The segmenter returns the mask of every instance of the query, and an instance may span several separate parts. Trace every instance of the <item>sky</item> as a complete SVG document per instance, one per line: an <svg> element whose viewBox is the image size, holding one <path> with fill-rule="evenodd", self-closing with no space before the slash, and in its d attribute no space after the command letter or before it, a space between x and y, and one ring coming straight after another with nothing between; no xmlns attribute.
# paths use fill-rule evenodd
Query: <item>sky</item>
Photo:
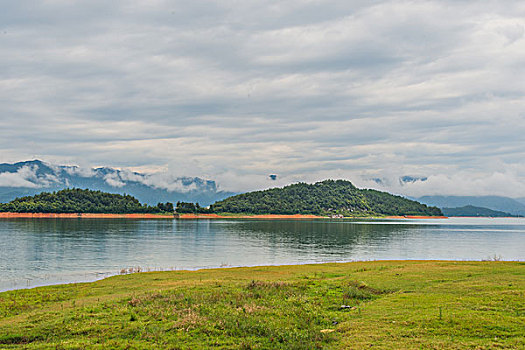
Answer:
<svg viewBox="0 0 525 350"><path fill-rule="evenodd" d="M245 191L330 178L345 178L362 187L372 187L410 196L437 194L525 196L525 1L318 1L314 0L128 1L17 0L1 2L0 25L0 163L39 159L55 164L112 167L150 173L166 173L176 176L198 176L216 181L222 190ZM422 177L427 181L399 182L401 176Z"/></svg>

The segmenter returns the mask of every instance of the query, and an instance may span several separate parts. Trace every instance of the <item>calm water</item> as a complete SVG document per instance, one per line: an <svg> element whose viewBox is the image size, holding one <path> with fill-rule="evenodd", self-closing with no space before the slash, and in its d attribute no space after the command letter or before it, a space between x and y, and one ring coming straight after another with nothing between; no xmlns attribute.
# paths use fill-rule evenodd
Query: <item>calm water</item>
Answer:
<svg viewBox="0 0 525 350"><path fill-rule="evenodd" d="M506 260L525 260L525 219L451 219L429 220L319 220L298 221L228 220L141 220L119 219L1 219L0 224L0 291L4 290L67 282L90 281L119 273L122 268L138 267L155 270L178 269L193 269L207 267L265 265L316 262L393 259L429 259L480 260L496 256Z"/></svg>

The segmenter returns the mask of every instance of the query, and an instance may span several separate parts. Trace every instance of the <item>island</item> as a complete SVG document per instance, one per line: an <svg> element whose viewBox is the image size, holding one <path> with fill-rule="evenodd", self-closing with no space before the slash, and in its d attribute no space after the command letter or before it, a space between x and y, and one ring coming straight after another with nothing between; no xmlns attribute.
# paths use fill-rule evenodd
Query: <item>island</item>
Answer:
<svg viewBox="0 0 525 350"><path fill-rule="evenodd" d="M190 203L177 203L177 212L185 212L223 214L258 215L309 215L329 217L374 217L397 216L426 217L442 217L443 215L439 208L425 205L410 199L371 189L360 189L354 186L350 181L342 180L325 180L314 184L300 183L294 184L280 188L274 188L262 191L257 191L236 195L215 203L208 208L201 208Z"/></svg>
<svg viewBox="0 0 525 350"><path fill-rule="evenodd" d="M32 196L18 198L8 203L0 204L0 217L130 217L149 218L170 217L191 219L196 218L256 218L269 219L292 218L297 219L306 218L381 217L407 217L412 218L443 217L441 210L397 195L370 189L359 189L348 180L326 180L312 184L299 183L279 188L250 192L232 196L204 208L197 203L177 202L175 208L171 202L159 203L155 206L140 203L137 199L129 195L114 194L84 189L69 189L53 192L45 192Z"/></svg>

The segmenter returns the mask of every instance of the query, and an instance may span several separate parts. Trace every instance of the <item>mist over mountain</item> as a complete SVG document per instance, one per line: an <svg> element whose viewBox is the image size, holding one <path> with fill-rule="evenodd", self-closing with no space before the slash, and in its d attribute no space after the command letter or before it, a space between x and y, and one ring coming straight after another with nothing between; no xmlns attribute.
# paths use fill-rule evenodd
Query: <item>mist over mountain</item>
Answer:
<svg viewBox="0 0 525 350"><path fill-rule="evenodd" d="M69 188L77 188L99 190L106 192L132 195L144 203L153 205L159 202L168 202L186 201L197 202L203 205L208 205L229 196L235 193L219 191L214 181L206 180L196 177L175 177L164 173L146 174L104 167L100 168L83 168L75 166L67 166L55 165L36 160L10 164L6 163L0 164L0 202L8 202L20 196L34 195L46 191L54 191Z"/></svg>
<svg viewBox="0 0 525 350"><path fill-rule="evenodd" d="M419 182L423 182L427 181L428 178L423 176L419 176L403 175L405 176L401 176L396 179L400 186L407 184ZM393 179L381 178L370 178L370 180L380 185L385 185L387 186L391 184L392 180Z"/></svg>
<svg viewBox="0 0 525 350"><path fill-rule="evenodd" d="M517 200L511 198L498 196L423 196L416 199L420 202L429 205L436 206L440 208L455 208L468 206L472 206L486 208L497 211L523 216L525 215L525 204Z"/></svg>

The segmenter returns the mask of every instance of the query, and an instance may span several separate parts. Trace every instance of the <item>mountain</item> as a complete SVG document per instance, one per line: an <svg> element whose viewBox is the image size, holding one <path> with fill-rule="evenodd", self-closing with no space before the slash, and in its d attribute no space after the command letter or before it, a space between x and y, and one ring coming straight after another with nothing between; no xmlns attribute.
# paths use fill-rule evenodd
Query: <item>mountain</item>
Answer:
<svg viewBox="0 0 525 350"><path fill-rule="evenodd" d="M516 198L515 200L525 205L525 197L521 197L523 198Z"/></svg>
<svg viewBox="0 0 525 350"><path fill-rule="evenodd" d="M207 205L232 195L233 193L218 191L215 181L207 180L196 177L173 177L168 174L146 174L104 167L87 169L74 166L67 166L55 165L36 160L11 164L5 163L0 165L0 202L8 202L18 197L25 196L31 196L43 192L56 191L68 188L77 188L95 190L112 193L133 195L141 202L154 205L160 202L170 202L185 201L198 202L202 205Z"/></svg>
<svg viewBox="0 0 525 350"><path fill-rule="evenodd" d="M504 212L516 215L525 216L525 204L511 198L496 196L425 196L415 199L420 202L429 205L436 206L440 208L452 208L468 206L469 205L477 207L481 207Z"/></svg>
<svg viewBox="0 0 525 350"><path fill-rule="evenodd" d="M473 206L468 204L467 206L452 208L440 208L445 216L468 217L509 217L513 216L512 214L500 211L497 211L486 208Z"/></svg>
<svg viewBox="0 0 525 350"><path fill-rule="evenodd" d="M257 191L233 196L215 203L210 208L214 212L263 214L312 214L321 215L340 214L346 216L392 215L415 215L438 216L443 214L438 208L430 207L402 197L374 190L364 190L356 188L351 182L343 180L326 180L313 184L299 183L279 188L275 188L263 191Z"/></svg>

